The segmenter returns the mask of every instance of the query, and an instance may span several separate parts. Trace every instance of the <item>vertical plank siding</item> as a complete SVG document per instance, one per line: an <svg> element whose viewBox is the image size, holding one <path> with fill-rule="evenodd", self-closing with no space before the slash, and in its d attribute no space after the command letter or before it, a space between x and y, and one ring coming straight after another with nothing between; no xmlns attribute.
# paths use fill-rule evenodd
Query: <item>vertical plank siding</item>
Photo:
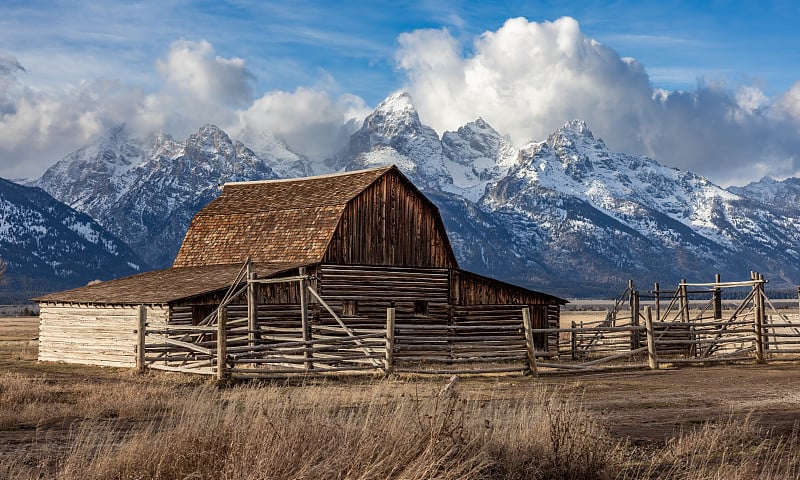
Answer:
<svg viewBox="0 0 800 480"><path fill-rule="evenodd" d="M49 303L40 305L39 360L123 367L136 367L137 326L140 307L131 305L114 306L79 305L59 303ZM168 307L164 305L147 306L147 321L149 325L166 325L168 317Z"/></svg>
<svg viewBox="0 0 800 480"><path fill-rule="evenodd" d="M338 226L335 230L323 259L324 263L426 267L454 267L456 263L444 228L435 206L396 175L390 174L380 178L349 202L344 209Z"/></svg>

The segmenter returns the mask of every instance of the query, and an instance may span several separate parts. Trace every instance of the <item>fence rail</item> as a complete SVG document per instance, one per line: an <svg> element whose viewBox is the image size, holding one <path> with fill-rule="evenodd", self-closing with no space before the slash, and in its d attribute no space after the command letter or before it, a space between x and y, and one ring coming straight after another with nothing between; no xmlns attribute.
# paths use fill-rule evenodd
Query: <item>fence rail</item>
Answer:
<svg viewBox="0 0 800 480"><path fill-rule="evenodd" d="M394 308L387 308L384 318L347 317L334 310L314 288L305 273L280 280L298 285L301 301L297 311L283 312L271 323L260 322L252 297L254 283L263 283L244 268L218 307L195 325L146 326L146 309L140 309L137 361L140 370L147 368L213 375L220 379L337 372L412 373L418 374L523 372L536 374L563 371L576 372L623 368L659 368L665 365L743 361L760 362L797 358L800 353L800 315L779 312L764 292L765 278L755 272L749 281L698 283L681 282L674 290L662 290L638 291L631 281L602 319L563 327L546 323L547 328L533 327L530 307L498 306L479 315L474 311L455 312L447 323L405 319L398 325ZM722 309L723 291L739 289L733 308ZM309 321L309 299L316 307L315 322Z"/></svg>

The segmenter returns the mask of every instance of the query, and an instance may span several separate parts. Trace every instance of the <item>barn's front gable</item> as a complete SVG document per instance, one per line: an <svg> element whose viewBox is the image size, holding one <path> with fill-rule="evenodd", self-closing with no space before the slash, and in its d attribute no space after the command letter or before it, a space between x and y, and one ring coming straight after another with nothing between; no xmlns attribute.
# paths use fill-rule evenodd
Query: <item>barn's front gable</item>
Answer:
<svg viewBox="0 0 800 480"><path fill-rule="evenodd" d="M329 242L321 262L348 265L381 265L385 266L457 268L458 265L438 210L396 167L391 167L378 177L345 205L338 224Z"/></svg>

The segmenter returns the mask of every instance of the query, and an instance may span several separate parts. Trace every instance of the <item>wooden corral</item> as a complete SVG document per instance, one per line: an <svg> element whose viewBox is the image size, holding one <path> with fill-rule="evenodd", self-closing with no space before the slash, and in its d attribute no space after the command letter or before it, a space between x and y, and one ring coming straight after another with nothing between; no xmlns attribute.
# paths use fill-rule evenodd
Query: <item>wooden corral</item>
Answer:
<svg viewBox="0 0 800 480"><path fill-rule="evenodd" d="M245 376L280 373L369 369L376 370L443 372L456 371L526 371L537 357L557 356L558 335L531 331L558 327L561 299L459 269L437 208L394 166L370 170L302 179L225 184L221 195L195 216L172 268L39 297L44 319L52 317L58 309L77 313L56 325L42 322L43 339L70 336L74 325L88 325L79 342L92 345L93 310L113 308L131 313L120 331L131 332L119 340L126 364L139 360L140 366L219 374L226 372ZM86 348L80 355L81 363L105 363L102 348ZM144 329L130 326L140 305L147 305ZM43 342L47 360L75 361L75 357L65 357Z"/></svg>
<svg viewBox="0 0 800 480"><path fill-rule="evenodd" d="M541 331L550 334L557 330L560 340L558 350L561 363L544 362L539 364L546 369L580 371L592 370L609 366L658 369L660 365L693 364L711 364L721 362L751 362L762 363L774 360L794 359L800 352L800 315L778 311L764 291L766 282L763 275L753 272L749 280L722 282L717 274L715 281L706 283L689 283L684 280L673 290L662 290L657 283L652 290L642 291L635 289L632 281L603 319L595 322L572 323L571 327ZM723 310L723 298L729 307Z"/></svg>

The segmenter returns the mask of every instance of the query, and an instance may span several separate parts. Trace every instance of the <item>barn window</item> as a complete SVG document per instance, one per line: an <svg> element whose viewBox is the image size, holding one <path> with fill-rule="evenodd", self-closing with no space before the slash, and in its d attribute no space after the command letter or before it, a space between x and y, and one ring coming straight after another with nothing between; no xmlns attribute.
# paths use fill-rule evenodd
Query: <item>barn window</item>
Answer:
<svg viewBox="0 0 800 480"><path fill-rule="evenodd" d="M423 301L418 300L414 302L414 316L419 317L428 318L428 301Z"/></svg>
<svg viewBox="0 0 800 480"><path fill-rule="evenodd" d="M358 316L358 305L357 301L353 300L344 300L342 306L342 315L351 317Z"/></svg>

